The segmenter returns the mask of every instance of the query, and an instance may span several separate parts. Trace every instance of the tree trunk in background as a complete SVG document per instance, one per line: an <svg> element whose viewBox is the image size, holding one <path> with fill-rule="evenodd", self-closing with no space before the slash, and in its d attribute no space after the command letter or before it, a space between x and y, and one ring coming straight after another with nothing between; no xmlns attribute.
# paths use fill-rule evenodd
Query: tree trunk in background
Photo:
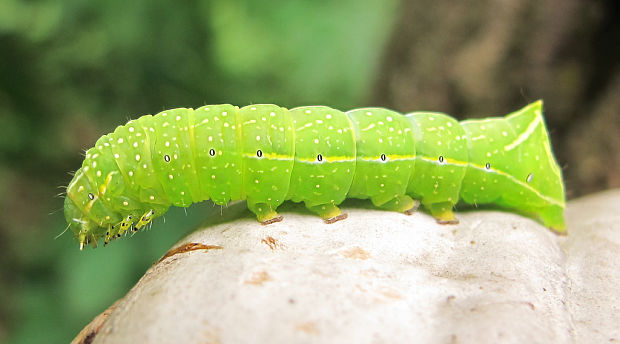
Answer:
<svg viewBox="0 0 620 344"><path fill-rule="evenodd" d="M455 2L419 1L403 1L398 22L388 46L375 88L373 103L401 111L424 110L442 111L461 118L503 115L539 98L545 100L545 116L557 157L564 170L569 197L620 185L620 18L614 16L620 8L618 1L540 0L521 0L499 1L472 0Z"/></svg>

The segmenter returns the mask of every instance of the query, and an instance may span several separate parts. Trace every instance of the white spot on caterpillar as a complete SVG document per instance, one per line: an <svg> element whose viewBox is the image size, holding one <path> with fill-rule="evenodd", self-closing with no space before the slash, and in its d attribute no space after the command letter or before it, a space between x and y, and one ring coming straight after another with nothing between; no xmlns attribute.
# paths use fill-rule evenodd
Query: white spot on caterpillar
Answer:
<svg viewBox="0 0 620 344"><path fill-rule="evenodd" d="M225 122L224 125L224 127L229 127L229 123L227 122Z"/></svg>
<svg viewBox="0 0 620 344"><path fill-rule="evenodd" d="M134 148L137 148L138 146L138 142L134 142L133 145Z"/></svg>
<svg viewBox="0 0 620 344"><path fill-rule="evenodd" d="M102 173L99 169L96 173L97 177L101 177Z"/></svg>
<svg viewBox="0 0 620 344"><path fill-rule="evenodd" d="M448 122L447 125L448 127L452 127L452 123L450 122ZM450 200L451 200L451 199L450 198Z"/></svg>
<svg viewBox="0 0 620 344"><path fill-rule="evenodd" d="M141 157L140 158L140 154L136 154L135 158L137 162L138 161L139 161Z"/></svg>
<svg viewBox="0 0 620 344"><path fill-rule="evenodd" d="M305 110L306 115L307 114L310 114L311 112L311 110Z"/></svg>
<svg viewBox="0 0 620 344"><path fill-rule="evenodd" d="M223 117L226 117L227 116L227 112L225 111L224 111L221 113Z"/></svg>
<svg viewBox="0 0 620 344"><path fill-rule="evenodd" d="M171 174L169 174L168 178L169 176L169 180L170 178L171 180L175 177Z"/></svg>
<svg viewBox="0 0 620 344"><path fill-rule="evenodd" d="M122 144L124 142L123 138L120 138L116 141L120 144Z"/></svg>
<svg viewBox="0 0 620 344"><path fill-rule="evenodd" d="M217 177L215 175L211 175L212 179L215 179Z"/></svg>
<svg viewBox="0 0 620 344"><path fill-rule="evenodd" d="M256 140L259 141L260 141L261 137L260 136L256 136Z"/></svg>
<svg viewBox="0 0 620 344"><path fill-rule="evenodd" d="M388 122L392 122L393 118L391 116L387 116L386 119Z"/></svg>
<svg viewBox="0 0 620 344"><path fill-rule="evenodd" d="M134 130L134 127L129 127L128 130L130 132L134 132L135 128Z"/></svg>
<svg viewBox="0 0 620 344"><path fill-rule="evenodd" d="M213 136L209 136L208 139L209 142L213 141Z"/></svg>
<svg viewBox="0 0 620 344"><path fill-rule="evenodd" d="M316 188L320 188L320 184L316 184Z"/></svg>
<svg viewBox="0 0 620 344"><path fill-rule="evenodd" d="M318 138L317 140L316 138L314 141L315 144L318 144L319 142Z"/></svg>
<svg viewBox="0 0 620 344"><path fill-rule="evenodd" d="M251 110L254 111L256 110L256 107L251 107Z"/></svg>
<svg viewBox="0 0 620 344"><path fill-rule="evenodd" d="M167 113L165 112L161 115L164 117L168 116L167 115Z"/></svg>
<svg viewBox="0 0 620 344"><path fill-rule="evenodd" d="M260 180L256 179L253 181L257 184L260 182L258 181Z"/></svg>
<svg viewBox="0 0 620 344"><path fill-rule="evenodd" d="M92 167L95 168L97 164L94 160L92 163Z"/></svg>
<svg viewBox="0 0 620 344"><path fill-rule="evenodd" d="M154 200L155 198L152 194L149 198L150 200Z"/></svg>
<svg viewBox="0 0 620 344"><path fill-rule="evenodd" d="M147 164L143 164L142 166L145 170L147 168Z"/></svg>
<svg viewBox="0 0 620 344"><path fill-rule="evenodd" d="M176 118L177 121L180 121L181 120L181 116L179 115L177 115Z"/></svg>
<svg viewBox="0 0 620 344"><path fill-rule="evenodd" d="M114 156L114 158L118 159L119 158L119 154L117 153L115 153Z"/></svg>
<svg viewBox="0 0 620 344"><path fill-rule="evenodd" d="M129 171L128 174L130 177L134 175L134 172L133 171Z"/></svg>

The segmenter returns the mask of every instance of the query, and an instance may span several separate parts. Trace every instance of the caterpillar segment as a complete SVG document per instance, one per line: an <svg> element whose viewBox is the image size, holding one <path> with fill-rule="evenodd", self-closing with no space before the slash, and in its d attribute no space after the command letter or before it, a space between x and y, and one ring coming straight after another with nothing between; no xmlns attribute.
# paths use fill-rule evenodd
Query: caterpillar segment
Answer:
<svg viewBox="0 0 620 344"><path fill-rule="evenodd" d="M347 218L337 206L347 198L369 199L377 208L410 214L421 205L442 224L459 223L452 210L459 201L475 205L491 203L535 217L551 229L562 232L565 227L563 215L565 200L561 171L552 153L542 113L542 101L537 101L505 117L458 121L442 113L430 112L414 112L403 115L384 108L363 108L344 112L324 106L306 106L289 110L276 105L260 104L240 108L230 105L209 105L194 109L174 109L136 119L101 137L87 153L82 165L67 188L65 216L80 245L94 245L103 237L105 243L143 228L155 218L164 214L171 205L184 207L207 199L222 206L233 200L246 200L249 208L263 225L281 221L277 208L285 201L303 202L308 209L329 224Z"/></svg>

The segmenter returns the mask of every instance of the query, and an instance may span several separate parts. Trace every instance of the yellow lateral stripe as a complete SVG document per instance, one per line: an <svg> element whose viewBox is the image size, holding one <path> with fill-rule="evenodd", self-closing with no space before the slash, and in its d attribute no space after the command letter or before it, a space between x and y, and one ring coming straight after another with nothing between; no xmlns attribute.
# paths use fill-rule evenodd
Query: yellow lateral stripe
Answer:
<svg viewBox="0 0 620 344"><path fill-rule="evenodd" d="M327 162L329 163L338 162L351 162L356 160L356 157L346 156L338 156L328 157L324 156L322 157L322 161L318 161L316 157L312 158L301 158L295 157L295 160L304 163L314 163L319 164Z"/></svg>
<svg viewBox="0 0 620 344"><path fill-rule="evenodd" d="M244 153L243 152L242 157L247 158L259 159L280 160L293 160L294 158L293 156L275 153L271 153L263 152L263 153L262 157L258 157L255 153Z"/></svg>
<svg viewBox="0 0 620 344"><path fill-rule="evenodd" d="M565 203L541 194L538 190L509 174L503 171L492 168L492 167L488 169L484 166L473 163L460 161L451 159L445 159L443 163L439 162L436 158L421 156L417 157L426 162L433 163L440 165L445 164L451 164L461 166L468 166L486 172L492 172L506 177L512 181L518 184L535 193L539 197L553 204L563 207L565 206Z"/></svg>
<svg viewBox="0 0 620 344"><path fill-rule="evenodd" d="M550 203L563 207L565 206L564 202L551 198L542 194L531 186L526 183L503 171L492 168L487 169L486 166L480 165L473 163L461 161L449 158L445 158L443 163L436 158L424 156L406 155L391 155L387 161L381 161L381 157L364 157L360 159L366 161L383 163L396 160L410 160L419 159L423 161L440 165L454 165L466 167L471 167L485 172L494 173L508 178L508 179L533 192L539 197ZM356 157L346 156L338 156L328 157L324 156L322 161L318 161L316 158L301 158L275 153L264 153L260 158L255 154L244 153L242 157L257 159L282 160L293 160L303 163L315 164L341 162L351 162L356 161ZM90 208L91 204L86 208Z"/></svg>
<svg viewBox="0 0 620 344"><path fill-rule="evenodd" d="M384 162L381 158L381 156L369 157L360 157L359 160L371 162L376 162L387 163L391 161L399 161L414 160L416 159L416 155L387 155L386 153L386 159Z"/></svg>

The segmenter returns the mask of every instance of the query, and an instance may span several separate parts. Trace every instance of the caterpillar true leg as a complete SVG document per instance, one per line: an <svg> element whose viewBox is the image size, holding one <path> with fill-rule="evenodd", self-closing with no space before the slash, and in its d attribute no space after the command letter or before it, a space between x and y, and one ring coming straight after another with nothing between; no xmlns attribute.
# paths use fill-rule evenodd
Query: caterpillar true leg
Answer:
<svg viewBox="0 0 620 344"><path fill-rule="evenodd" d="M133 216L129 215L120 223L118 232L116 233L116 237L119 238L124 234L130 229L132 224L133 224L132 217Z"/></svg>
<svg viewBox="0 0 620 344"><path fill-rule="evenodd" d="M114 239L113 231L115 227L111 225L108 225L104 241L104 246L105 246L113 239Z"/></svg>
<svg viewBox="0 0 620 344"><path fill-rule="evenodd" d="M155 214L154 210L151 209L141 216L138 222L135 226L135 229L138 230L145 226L146 225L151 222L152 218Z"/></svg>

